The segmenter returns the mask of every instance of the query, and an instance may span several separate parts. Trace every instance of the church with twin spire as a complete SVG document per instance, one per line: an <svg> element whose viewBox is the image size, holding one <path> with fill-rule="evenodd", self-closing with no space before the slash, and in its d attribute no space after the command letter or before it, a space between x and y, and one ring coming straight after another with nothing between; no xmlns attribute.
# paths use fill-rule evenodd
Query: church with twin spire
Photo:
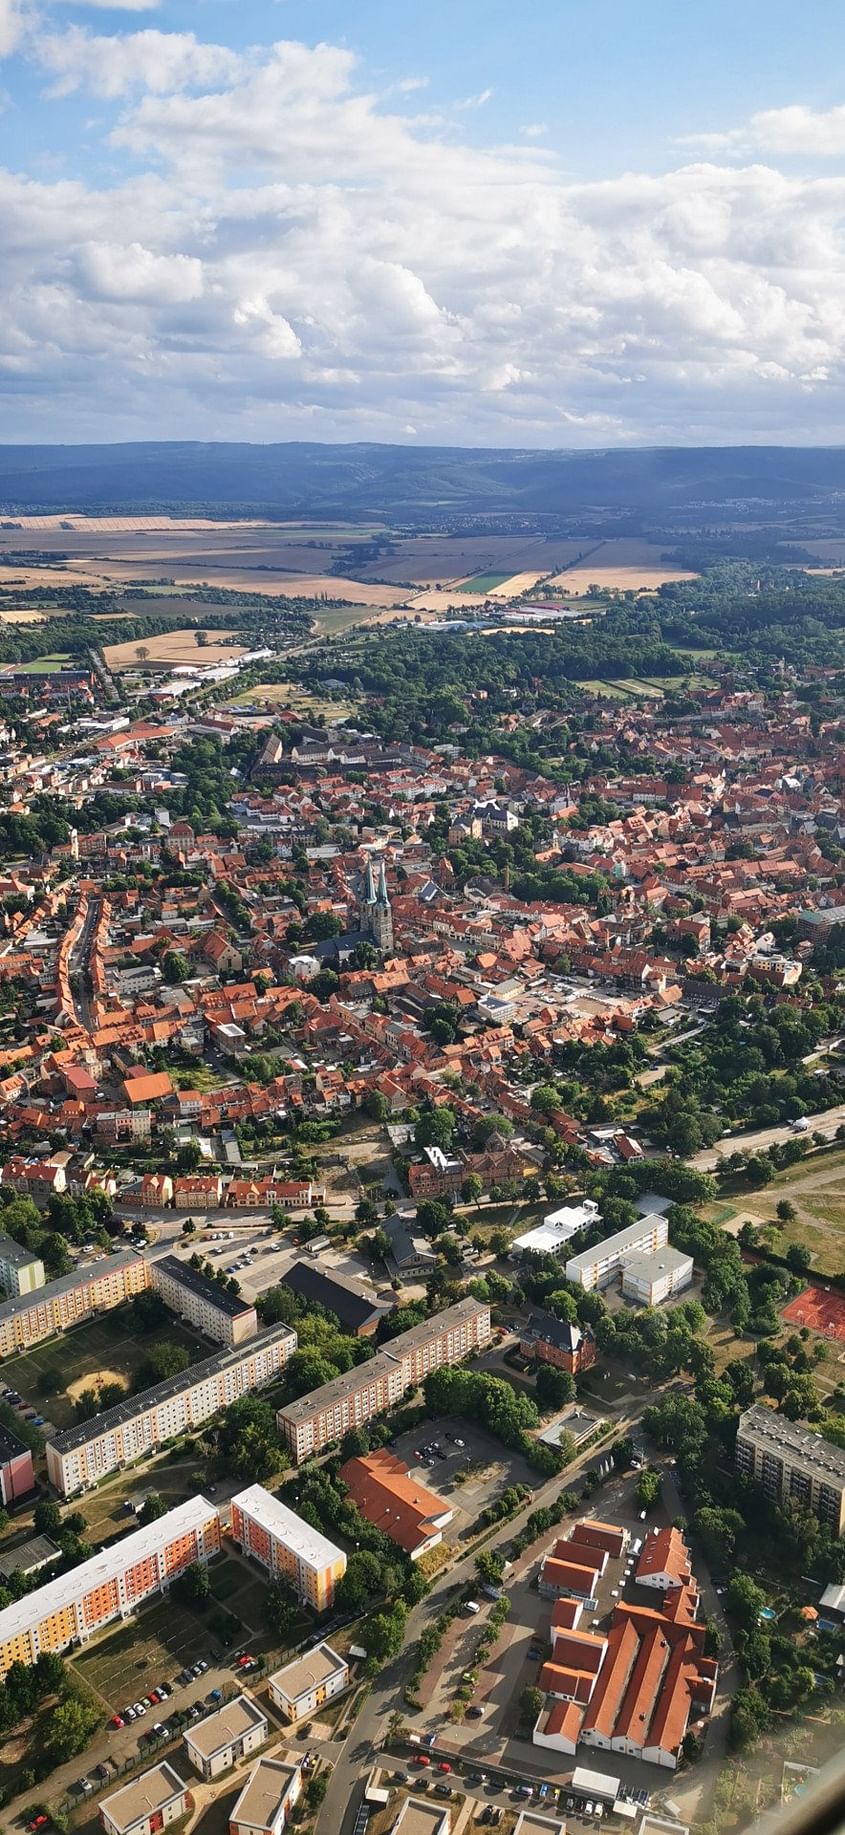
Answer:
<svg viewBox="0 0 845 1835"><path fill-rule="evenodd" d="M387 886L385 866L383 860L376 881L371 860L367 867L358 907L359 929L384 956L392 955L394 944L393 916Z"/></svg>

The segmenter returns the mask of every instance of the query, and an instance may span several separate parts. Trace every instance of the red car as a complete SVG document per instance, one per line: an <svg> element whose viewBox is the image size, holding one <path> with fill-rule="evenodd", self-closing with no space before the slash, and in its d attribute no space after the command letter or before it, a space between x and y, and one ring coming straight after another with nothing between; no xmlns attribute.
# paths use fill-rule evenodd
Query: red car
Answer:
<svg viewBox="0 0 845 1835"><path fill-rule="evenodd" d="M415 1755L414 1762L417 1766L426 1767L430 1766L431 1761L428 1755L420 1753Z"/></svg>
<svg viewBox="0 0 845 1835"><path fill-rule="evenodd" d="M255 1659L251 1653L244 1653L238 1658L237 1663L239 1668L242 1668L249 1664L253 1663Z"/></svg>
<svg viewBox="0 0 845 1835"><path fill-rule="evenodd" d="M451 1765L448 1761L441 1761L438 1767L439 1771L443 1773L450 1773L452 1768Z"/></svg>
<svg viewBox="0 0 845 1835"><path fill-rule="evenodd" d="M116 1713L111 1718L109 1724L112 1728L118 1729L124 1727L126 1723L122 1715Z"/></svg>
<svg viewBox="0 0 845 1835"><path fill-rule="evenodd" d="M30 1830L35 1831L45 1827L49 1821L49 1816L45 1813L39 1813L28 1825Z"/></svg>

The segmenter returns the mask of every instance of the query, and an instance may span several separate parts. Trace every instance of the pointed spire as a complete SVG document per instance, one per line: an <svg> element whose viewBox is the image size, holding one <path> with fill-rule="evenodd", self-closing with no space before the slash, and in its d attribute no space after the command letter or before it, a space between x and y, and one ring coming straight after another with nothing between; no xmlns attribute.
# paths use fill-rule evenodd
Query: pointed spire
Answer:
<svg viewBox="0 0 845 1835"><path fill-rule="evenodd" d="M380 871L378 886L378 903L383 906L389 906L389 898L386 877L386 872L384 860L382 860Z"/></svg>
<svg viewBox="0 0 845 1835"><path fill-rule="evenodd" d="M372 861L369 859L367 864L362 901L362 903L370 905L376 902L376 894L373 873Z"/></svg>

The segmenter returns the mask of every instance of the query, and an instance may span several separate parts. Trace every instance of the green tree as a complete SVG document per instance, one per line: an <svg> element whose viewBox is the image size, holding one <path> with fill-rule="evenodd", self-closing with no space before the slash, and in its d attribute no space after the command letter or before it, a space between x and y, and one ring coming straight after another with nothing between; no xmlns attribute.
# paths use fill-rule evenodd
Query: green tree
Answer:
<svg viewBox="0 0 845 1835"><path fill-rule="evenodd" d="M542 1690L537 1687L530 1685L523 1688L519 1698L519 1716L523 1724L533 1726L544 1707L545 1699Z"/></svg>
<svg viewBox="0 0 845 1835"><path fill-rule="evenodd" d="M547 1362L539 1362L536 1369L535 1388L537 1403L543 1412L560 1407L574 1398L576 1392L575 1381L571 1374Z"/></svg>
<svg viewBox="0 0 845 1835"><path fill-rule="evenodd" d="M402 1648L407 1614L407 1609L403 1601L396 1601L389 1611L384 1611L369 1618L361 1628L361 1641L371 1662L382 1665L397 1655Z"/></svg>
<svg viewBox="0 0 845 1835"><path fill-rule="evenodd" d="M650 1467L642 1471L639 1476L635 1492L636 1501L640 1510L651 1510L656 1504L660 1496L662 1485L661 1474L657 1469Z"/></svg>
<svg viewBox="0 0 845 1835"><path fill-rule="evenodd" d="M93 1704L72 1693L59 1703L50 1716L46 1744L49 1755L54 1766L64 1762L82 1751L101 1722L102 1716Z"/></svg>
<svg viewBox="0 0 845 1835"><path fill-rule="evenodd" d="M151 1492L146 1497L138 1516L139 1525L143 1527L158 1520L166 1514L169 1506L163 1497L155 1492Z"/></svg>

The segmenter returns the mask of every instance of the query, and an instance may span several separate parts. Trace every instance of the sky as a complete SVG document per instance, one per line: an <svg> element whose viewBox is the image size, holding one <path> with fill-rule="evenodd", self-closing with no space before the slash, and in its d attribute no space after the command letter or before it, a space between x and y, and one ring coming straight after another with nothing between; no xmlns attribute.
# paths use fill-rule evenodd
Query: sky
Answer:
<svg viewBox="0 0 845 1835"><path fill-rule="evenodd" d="M0 443L142 439L384 441L401 443L559 448L845 441L845 13L832 0L446 0L121 0L0 0Z"/></svg>

